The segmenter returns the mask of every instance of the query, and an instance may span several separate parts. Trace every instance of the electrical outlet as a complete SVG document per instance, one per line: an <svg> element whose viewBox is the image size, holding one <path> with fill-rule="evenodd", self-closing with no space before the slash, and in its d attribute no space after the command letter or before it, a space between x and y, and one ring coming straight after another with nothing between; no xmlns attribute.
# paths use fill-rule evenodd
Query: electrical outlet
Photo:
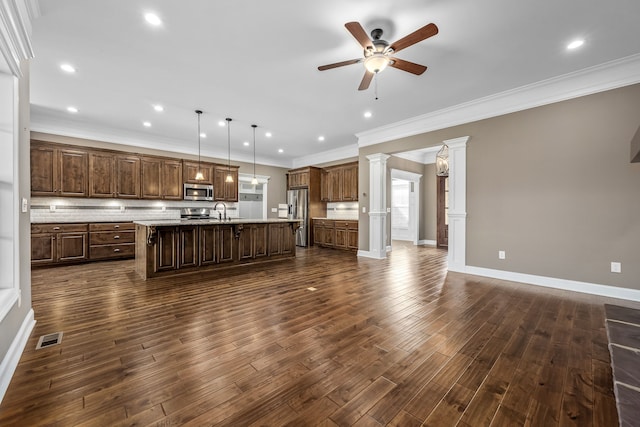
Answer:
<svg viewBox="0 0 640 427"><path fill-rule="evenodd" d="M499 251L498 252L498 258L503 260L506 259L506 255L505 251L501 250Z"/></svg>
<svg viewBox="0 0 640 427"><path fill-rule="evenodd" d="M271 212L274 213L278 213L278 208L271 208Z"/></svg>
<svg viewBox="0 0 640 427"><path fill-rule="evenodd" d="M52 212L55 212L56 210L56 205L50 205L49 209L51 213Z"/></svg>
<svg viewBox="0 0 640 427"><path fill-rule="evenodd" d="M611 262L611 272L614 273L621 273L621 263L619 262Z"/></svg>
<svg viewBox="0 0 640 427"><path fill-rule="evenodd" d="M126 206L122 205L120 207L120 212L124 212L125 211L125 207Z"/></svg>
<svg viewBox="0 0 640 427"><path fill-rule="evenodd" d="M22 198L21 209L22 213L26 213L28 210L28 202L26 198Z"/></svg>

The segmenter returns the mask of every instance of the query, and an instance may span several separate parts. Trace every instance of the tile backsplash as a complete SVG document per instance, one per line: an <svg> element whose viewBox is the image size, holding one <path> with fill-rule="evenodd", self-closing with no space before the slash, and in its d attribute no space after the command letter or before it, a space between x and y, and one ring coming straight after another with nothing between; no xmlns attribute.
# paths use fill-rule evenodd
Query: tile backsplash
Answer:
<svg viewBox="0 0 640 427"><path fill-rule="evenodd" d="M359 218L359 206L358 202L328 202L327 205L327 219L335 219L358 220Z"/></svg>
<svg viewBox="0 0 640 427"><path fill-rule="evenodd" d="M156 200L96 199L49 197L31 197L31 204L30 217L32 223L97 222L174 219L180 218L180 209L185 207L213 209L215 202L173 201ZM233 218L238 216L238 203L226 202L228 216ZM221 203L217 210L222 210Z"/></svg>

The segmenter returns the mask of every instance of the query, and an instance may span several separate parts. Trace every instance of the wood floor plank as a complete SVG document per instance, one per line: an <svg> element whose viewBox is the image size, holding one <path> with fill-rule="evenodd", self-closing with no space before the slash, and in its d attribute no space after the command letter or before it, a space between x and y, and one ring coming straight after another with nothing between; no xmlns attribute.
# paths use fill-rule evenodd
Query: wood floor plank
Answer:
<svg viewBox="0 0 640 427"><path fill-rule="evenodd" d="M373 260L322 248L297 248L296 259L239 269L145 280L136 278L134 260L123 260L32 270L32 303L37 322L0 407L0 425L115 425L199 425L379 426L455 425L464 426L563 425L591 419L580 425L618 425L604 322L604 305L609 299L445 271L447 251L397 242L386 260ZM47 349L34 350L39 335L63 330L63 343Z"/></svg>

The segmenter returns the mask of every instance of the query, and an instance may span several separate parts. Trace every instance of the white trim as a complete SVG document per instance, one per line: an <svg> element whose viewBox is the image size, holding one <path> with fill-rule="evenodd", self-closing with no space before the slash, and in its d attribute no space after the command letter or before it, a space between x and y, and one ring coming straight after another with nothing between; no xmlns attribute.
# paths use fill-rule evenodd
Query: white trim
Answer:
<svg viewBox="0 0 640 427"><path fill-rule="evenodd" d="M5 317L11 310L20 297L20 290L16 287L14 288L8 288L0 289L0 323L4 320Z"/></svg>
<svg viewBox="0 0 640 427"><path fill-rule="evenodd" d="M392 247L391 245L387 245L386 247L386 251L387 253L392 252Z"/></svg>
<svg viewBox="0 0 640 427"><path fill-rule="evenodd" d="M462 268L466 265L466 163L466 145L470 137L467 136L443 141L449 148L449 195L448 218L448 268L453 271Z"/></svg>
<svg viewBox="0 0 640 427"><path fill-rule="evenodd" d="M631 289L571 280L513 272L470 266L466 266L456 271L463 273L475 275L522 283L538 286L602 296L635 301L640 301L640 290Z"/></svg>
<svg viewBox="0 0 640 427"><path fill-rule="evenodd" d="M251 182L253 178L253 174L243 172L238 174L238 181L244 183ZM255 175L256 179L257 179L259 184L267 184L271 177L272 176L259 175Z"/></svg>
<svg viewBox="0 0 640 427"><path fill-rule="evenodd" d="M36 322L34 318L34 312L32 308L26 315L18 332L12 342L0 365L0 402L1 402L7 390L13 375L18 365L21 356Z"/></svg>
<svg viewBox="0 0 640 427"><path fill-rule="evenodd" d="M359 147L367 146L480 120L583 96L633 84L640 82L640 53L630 56L524 86L499 93L377 128L357 133Z"/></svg>
<svg viewBox="0 0 640 427"><path fill-rule="evenodd" d="M436 240L419 240L418 243L418 245L422 245L433 246L435 247L437 244Z"/></svg>
<svg viewBox="0 0 640 427"><path fill-rule="evenodd" d="M16 0L12 1L0 1L0 52L4 57L9 68L14 77L22 78L22 72L20 68L20 62L34 57L31 41L31 15L30 11L31 7L25 3L26 0Z"/></svg>
<svg viewBox="0 0 640 427"><path fill-rule="evenodd" d="M366 156L369 162L369 251L376 257L381 259L386 257L386 248L387 234L386 230L387 210L386 196L387 174L387 168L386 164L387 160L390 156L383 153L378 153Z"/></svg>
<svg viewBox="0 0 640 427"><path fill-rule="evenodd" d="M357 252L357 256L360 257L375 259L383 259L386 257L381 257L374 253L370 251L358 250Z"/></svg>
<svg viewBox="0 0 640 427"><path fill-rule="evenodd" d="M293 159L292 164L292 168L296 168L330 162L359 156L359 148L357 143L352 144L318 153L308 155Z"/></svg>
<svg viewBox="0 0 640 427"><path fill-rule="evenodd" d="M421 174L411 172L392 168L391 171L391 178L401 179L406 181L419 182L423 175Z"/></svg>

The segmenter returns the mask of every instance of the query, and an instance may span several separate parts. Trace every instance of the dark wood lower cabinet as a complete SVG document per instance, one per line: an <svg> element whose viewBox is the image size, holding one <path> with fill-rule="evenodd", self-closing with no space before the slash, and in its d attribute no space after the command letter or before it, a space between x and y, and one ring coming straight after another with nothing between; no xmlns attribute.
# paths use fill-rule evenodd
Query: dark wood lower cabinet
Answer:
<svg viewBox="0 0 640 427"><path fill-rule="evenodd" d="M313 221L315 244L319 246L330 248L346 250L357 251L358 247L358 221L354 220L329 220L316 217Z"/></svg>
<svg viewBox="0 0 640 427"><path fill-rule="evenodd" d="M129 258L135 257L135 240L134 223L84 223L80 224L68 223L31 224L31 266L47 266L59 264L77 263L98 260Z"/></svg>
<svg viewBox="0 0 640 427"><path fill-rule="evenodd" d="M136 269L142 277L147 278L172 273L195 271L202 269L216 268L223 265L247 264L280 257L295 257L295 229L299 226L297 222L278 223L229 224L199 225L155 226L136 225Z"/></svg>

